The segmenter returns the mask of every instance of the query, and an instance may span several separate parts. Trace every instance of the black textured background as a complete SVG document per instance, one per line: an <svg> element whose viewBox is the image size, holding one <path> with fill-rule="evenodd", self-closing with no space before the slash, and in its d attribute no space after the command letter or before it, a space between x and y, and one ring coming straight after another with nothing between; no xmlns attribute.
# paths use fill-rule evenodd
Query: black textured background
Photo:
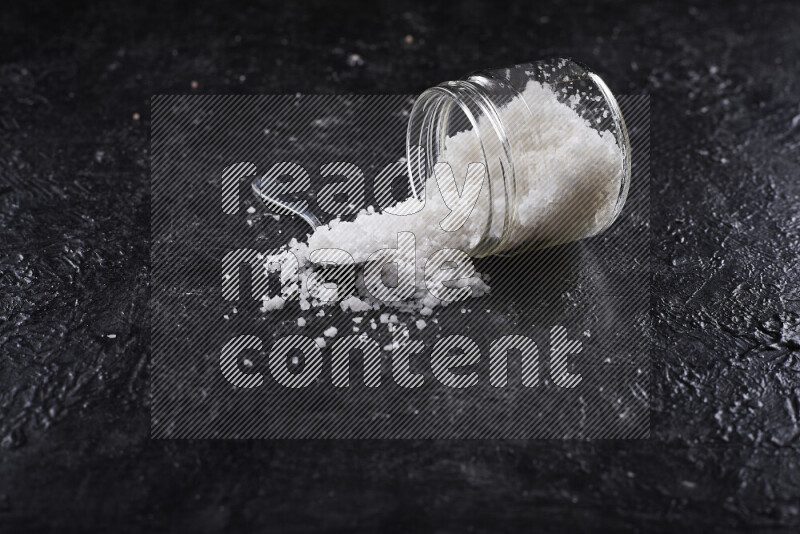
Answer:
<svg viewBox="0 0 800 534"><path fill-rule="evenodd" d="M800 157L800 4L789 2L696 4L559 2L554 4L447 3L334 5L273 3L251 8L231 4L115 2L97 6L27 2L10 3L0 11L0 480L0 531L244 531L477 531L796 531L800 525ZM148 392L148 101L151 94L191 92L193 79L205 93L378 92L414 93L473 69L568 54L596 68L615 92L652 94L653 389L650 441L193 442L149 440Z"/></svg>

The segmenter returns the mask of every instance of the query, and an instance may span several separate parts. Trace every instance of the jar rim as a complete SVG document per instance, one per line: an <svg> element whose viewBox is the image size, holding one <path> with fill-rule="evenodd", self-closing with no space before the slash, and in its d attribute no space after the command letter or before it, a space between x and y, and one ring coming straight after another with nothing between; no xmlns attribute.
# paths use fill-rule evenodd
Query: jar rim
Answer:
<svg viewBox="0 0 800 534"><path fill-rule="evenodd" d="M486 181L488 185L490 206L497 207L495 200L502 194L502 213L496 213L495 209L488 210L485 227L478 243L467 252L474 257L482 257L496 253L510 237L516 215L514 200L515 196L515 170L510 144L496 106L479 85L467 80L446 81L425 91L418 97L411 112L407 134L407 164L413 190L417 197L415 182L427 183L427 172L436 163L440 152L436 147L445 145L448 131L446 125L454 105L466 117L480 147L486 172ZM492 161L487 157L486 142L497 143L501 150L495 152L498 156L499 162ZM415 146L420 148L427 165L421 164L412 155L412 150ZM488 118L488 127L476 118L476 112Z"/></svg>

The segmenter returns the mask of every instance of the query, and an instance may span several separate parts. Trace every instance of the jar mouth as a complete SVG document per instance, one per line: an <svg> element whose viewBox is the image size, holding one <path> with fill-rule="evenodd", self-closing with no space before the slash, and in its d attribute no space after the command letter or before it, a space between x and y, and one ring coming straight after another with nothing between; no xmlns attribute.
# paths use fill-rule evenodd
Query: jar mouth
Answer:
<svg viewBox="0 0 800 534"><path fill-rule="evenodd" d="M464 181L465 163L481 163L486 171L480 195L486 194L488 203L485 213L472 212L471 217L484 217L485 221L476 244L466 251L472 257L483 257L493 254L502 247L509 235L515 219L514 200L515 185L513 160L510 145L496 106L479 85L467 80L456 80L442 83L423 92L414 104L409 120L407 132L407 163L412 193L418 200L425 201L425 187L433 173L436 163L443 161L455 166L453 161L449 160L448 143L455 136L471 130L475 150L470 153L479 161L464 162L453 169L457 184Z"/></svg>

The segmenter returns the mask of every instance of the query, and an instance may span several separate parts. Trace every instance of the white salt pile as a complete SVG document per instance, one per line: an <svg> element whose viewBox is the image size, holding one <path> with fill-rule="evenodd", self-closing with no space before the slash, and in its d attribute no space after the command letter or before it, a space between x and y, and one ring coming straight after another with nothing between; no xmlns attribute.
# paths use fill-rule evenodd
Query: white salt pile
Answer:
<svg viewBox="0 0 800 534"><path fill-rule="evenodd" d="M560 102L551 88L530 81L522 94L500 109L500 117L509 139L515 174L515 222L505 250L532 242L553 245L602 231L612 221L623 176L620 149L612 132L597 130L568 105ZM468 260L457 272L441 270L445 274L425 284L425 266L442 248L464 251L452 259L465 259L484 236L490 211L506 197L495 194L491 199L488 186L484 183L474 209L460 228L449 232L442 229L441 223L450 213L444 197L463 192L468 163L491 161L494 155L484 152L474 131L468 128L448 137L440 159L448 162L455 177L450 186L461 190L451 191L431 172L426 183L424 208L408 215L375 212L372 208L365 209L351 222L336 220L318 228L303 242L292 240L285 250L294 254L301 263L300 305L302 310L329 304L310 295L306 283L310 275L309 256L320 249L338 249L348 252L357 264L365 263L376 250L399 248L398 233L413 233L416 274L414 295L403 302L391 302L391 307L423 316L430 316L434 307L449 303L441 298L449 290L461 300L466 297L478 297L489 291L485 277L475 272ZM385 305L366 293L362 282L355 296L344 297L339 304L344 311L363 312ZM420 203L413 197L395 206L393 213L412 213ZM283 298L264 299L263 311L279 309L285 304ZM381 323L397 323L396 316L383 314ZM418 329L425 328L426 322L418 317L415 323ZM454 283L444 283L453 278L460 279ZM400 277L399 272L394 274L394 282Z"/></svg>

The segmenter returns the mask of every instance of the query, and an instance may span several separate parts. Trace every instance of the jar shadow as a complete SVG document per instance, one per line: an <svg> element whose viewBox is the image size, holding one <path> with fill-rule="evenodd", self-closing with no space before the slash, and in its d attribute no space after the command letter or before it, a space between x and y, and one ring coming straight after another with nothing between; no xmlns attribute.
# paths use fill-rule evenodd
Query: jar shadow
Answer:
<svg viewBox="0 0 800 534"><path fill-rule="evenodd" d="M554 324L560 321L573 320L585 310L595 316L611 318L618 315L618 310L614 309L613 302L597 297L613 292L613 282L602 268L603 263L594 247L584 241L580 241L540 250L536 250L510 257L489 257L475 260L476 271L490 275L491 293L483 299L486 307L496 313L506 315L519 321L534 321L541 324Z"/></svg>

